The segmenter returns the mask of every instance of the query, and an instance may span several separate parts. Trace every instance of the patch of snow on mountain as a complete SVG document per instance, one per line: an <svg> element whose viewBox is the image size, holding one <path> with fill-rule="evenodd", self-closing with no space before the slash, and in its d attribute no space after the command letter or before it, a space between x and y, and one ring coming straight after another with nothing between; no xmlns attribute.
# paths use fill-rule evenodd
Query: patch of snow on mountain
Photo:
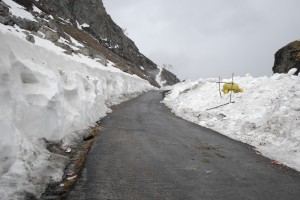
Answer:
<svg viewBox="0 0 300 200"><path fill-rule="evenodd" d="M9 9L12 14L13 15L18 17L25 18L31 21L35 21L38 22L34 19L33 15L25 10L25 7L22 6L11 0L1 0L11 8Z"/></svg>
<svg viewBox="0 0 300 200"><path fill-rule="evenodd" d="M89 25L85 23L80 26L83 28L87 28L91 26Z"/></svg>
<svg viewBox="0 0 300 200"><path fill-rule="evenodd" d="M159 68L159 73L157 75L155 81L156 79L156 82L161 86L159 87L163 87L166 82L167 81L163 81L161 78L161 74L163 69L161 67L157 66L158 70Z"/></svg>

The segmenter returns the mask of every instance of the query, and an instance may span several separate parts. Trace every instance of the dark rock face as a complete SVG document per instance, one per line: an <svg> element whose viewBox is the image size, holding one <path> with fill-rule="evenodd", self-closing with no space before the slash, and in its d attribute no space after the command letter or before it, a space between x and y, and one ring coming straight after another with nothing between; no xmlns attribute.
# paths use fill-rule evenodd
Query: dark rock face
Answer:
<svg viewBox="0 0 300 200"><path fill-rule="evenodd" d="M161 75L162 79L162 81L166 81L166 85L173 85L181 81L174 75L174 74L169 71L165 69L162 69Z"/></svg>
<svg viewBox="0 0 300 200"><path fill-rule="evenodd" d="M123 71L136 74L142 78L146 77L150 78L153 85L157 85L155 81L155 77L158 71L156 64L139 52L139 50L131 39L126 36L121 28L112 21L111 17L107 13L101 0L59 0L61 1L53 0L40 0L40 2L44 8L57 16L69 21L75 28L85 23L89 25L89 27L80 27L87 33L97 40L102 45L122 58L127 62L132 69L124 68ZM175 79L169 81L167 77L165 78L169 84L174 83ZM143 66L146 70L142 72L140 66ZM176 82L179 82L178 78Z"/></svg>
<svg viewBox="0 0 300 200"><path fill-rule="evenodd" d="M28 34L25 39L32 43L35 43L35 40L33 36L29 34Z"/></svg>
<svg viewBox="0 0 300 200"><path fill-rule="evenodd" d="M27 9L32 10L32 7L33 5L31 0L12 0L14 1L21 5L22 5Z"/></svg>
<svg viewBox="0 0 300 200"><path fill-rule="evenodd" d="M275 60L273 68L272 68L274 73L287 73L290 69L295 68L297 68L295 75L298 75L300 70L300 41L295 41L285 46L276 52L275 56Z"/></svg>
<svg viewBox="0 0 300 200"><path fill-rule="evenodd" d="M1 4L0 5L0 15L3 16L8 16L9 14L9 8L4 5L4 3L3 3Z"/></svg>

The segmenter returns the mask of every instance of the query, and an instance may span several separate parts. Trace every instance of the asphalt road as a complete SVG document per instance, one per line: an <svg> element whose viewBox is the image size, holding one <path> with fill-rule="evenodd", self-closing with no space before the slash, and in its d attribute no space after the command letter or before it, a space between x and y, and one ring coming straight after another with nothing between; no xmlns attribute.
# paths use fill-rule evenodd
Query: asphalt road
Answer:
<svg viewBox="0 0 300 200"><path fill-rule="evenodd" d="M300 200L300 177L299 173L286 167L272 165L270 160L256 154L252 147L230 139L213 131L183 120L173 115L170 110L160 103L162 99L162 93L158 91L151 91L135 99L114 107L112 112L101 122L105 129L97 137L82 172L80 179L68 197L69 200L165 200L262 200Z"/></svg>

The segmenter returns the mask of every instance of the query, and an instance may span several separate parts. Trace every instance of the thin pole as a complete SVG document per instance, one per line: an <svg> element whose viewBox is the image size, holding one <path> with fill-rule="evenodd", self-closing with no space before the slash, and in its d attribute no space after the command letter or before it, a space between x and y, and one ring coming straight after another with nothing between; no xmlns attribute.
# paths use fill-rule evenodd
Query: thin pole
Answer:
<svg viewBox="0 0 300 200"><path fill-rule="evenodd" d="M221 89L221 80L219 75L219 93L221 98L222 98Z"/></svg>
<svg viewBox="0 0 300 200"><path fill-rule="evenodd" d="M230 104L232 100L232 96L233 90L232 92L233 86L234 82L233 84L233 79L234 73L232 73L232 81L231 86L230 99Z"/></svg>

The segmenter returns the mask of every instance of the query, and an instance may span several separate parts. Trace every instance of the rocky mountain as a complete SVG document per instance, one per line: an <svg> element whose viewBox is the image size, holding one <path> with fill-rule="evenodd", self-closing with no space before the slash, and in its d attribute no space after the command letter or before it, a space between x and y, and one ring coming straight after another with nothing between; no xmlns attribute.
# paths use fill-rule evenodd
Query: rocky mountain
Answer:
<svg viewBox="0 0 300 200"><path fill-rule="evenodd" d="M0 0L0 23L13 26L16 24L27 31L29 41L34 42L32 35L40 36L49 40L64 49L66 54L80 53L90 57L96 59L100 62L105 64L108 60L113 62L115 66L123 71L131 74L135 74L140 77L147 80L153 85L158 87L159 85L156 80L156 75L161 74L160 79L167 85L172 85L180 81L173 73L163 69L160 74L161 69L152 61L142 54L131 39L126 36L123 31L111 18L107 13L103 4L102 0L38 0L13 0L26 7L35 17L36 21L31 21L14 16L9 13L8 7L4 2ZM80 50L74 50L69 46L59 41L60 37L72 43L70 36L80 42L85 47L78 47ZM43 12L36 12L32 7L33 4Z"/></svg>
<svg viewBox="0 0 300 200"><path fill-rule="evenodd" d="M300 41L295 41L291 43L290 43L282 48L276 52L275 56L275 60L273 68L272 68L274 73L287 73L290 69L295 68L297 68L297 71L295 73L296 75L299 74L300 68Z"/></svg>

